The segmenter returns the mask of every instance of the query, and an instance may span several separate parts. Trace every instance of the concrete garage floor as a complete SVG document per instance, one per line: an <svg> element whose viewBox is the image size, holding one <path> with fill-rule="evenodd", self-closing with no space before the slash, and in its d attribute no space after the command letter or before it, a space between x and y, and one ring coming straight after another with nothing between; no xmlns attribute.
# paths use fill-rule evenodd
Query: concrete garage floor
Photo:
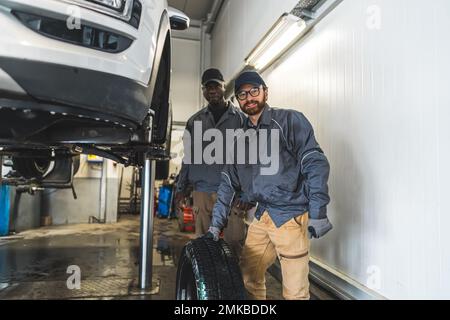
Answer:
<svg viewBox="0 0 450 320"><path fill-rule="evenodd" d="M118 299L171 300L175 299L176 262L185 243L195 236L191 234L178 232L177 220L155 219L153 266L153 289L144 293L140 292L137 287L138 270L139 216L122 216L118 223L109 225L89 224L49 227L23 232L13 237L0 239L0 299ZM78 266L81 272L81 289L69 290L66 282L73 272L67 273L69 266ZM268 298L272 300L282 299L281 292L281 284L269 274L267 276ZM313 294L312 299L318 299Z"/></svg>

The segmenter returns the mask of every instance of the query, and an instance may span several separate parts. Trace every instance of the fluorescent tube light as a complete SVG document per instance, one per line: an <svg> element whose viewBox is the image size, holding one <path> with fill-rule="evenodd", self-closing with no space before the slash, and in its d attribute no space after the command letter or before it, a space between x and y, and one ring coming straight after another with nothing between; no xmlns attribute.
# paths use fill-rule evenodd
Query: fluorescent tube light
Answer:
<svg viewBox="0 0 450 320"><path fill-rule="evenodd" d="M261 70L272 62L298 39L306 28L306 22L298 17L291 14L283 14L277 22L256 47L245 60L246 64L252 66L257 69Z"/></svg>

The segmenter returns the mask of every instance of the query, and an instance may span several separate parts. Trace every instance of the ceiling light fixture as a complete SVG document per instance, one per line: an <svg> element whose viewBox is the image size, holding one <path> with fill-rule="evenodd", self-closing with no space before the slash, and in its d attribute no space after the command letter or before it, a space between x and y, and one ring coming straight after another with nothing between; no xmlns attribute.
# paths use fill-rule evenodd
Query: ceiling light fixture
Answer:
<svg viewBox="0 0 450 320"><path fill-rule="evenodd" d="M263 69L276 59L300 37L306 29L306 22L300 18L291 14L285 13L280 18L245 60L246 65L251 66L259 70Z"/></svg>

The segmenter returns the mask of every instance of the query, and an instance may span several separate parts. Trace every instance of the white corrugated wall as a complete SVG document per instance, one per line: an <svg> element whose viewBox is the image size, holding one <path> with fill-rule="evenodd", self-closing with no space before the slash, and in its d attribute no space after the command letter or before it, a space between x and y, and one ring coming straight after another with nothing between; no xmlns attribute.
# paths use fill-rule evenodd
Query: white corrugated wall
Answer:
<svg viewBox="0 0 450 320"><path fill-rule="evenodd" d="M226 0L223 6L212 34L212 44L211 55L212 65L221 69L226 79L232 78L239 69L244 63L245 58L283 12L290 11L299 0Z"/></svg>
<svg viewBox="0 0 450 320"><path fill-rule="evenodd" d="M193 40L174 38L172 41L173 50L172 51L172 71L171 97L173 112L173 121L185 122L195 113L199 110L203 102L200 98L200 83L201 45L199 40Z"/></svg>
<svg viewBox="0 0 450 320"><path fill-rule="evenodd" d="M449 185L450 177L450 44L447 39L450 28L450 2L446 0L434 0L426 3L418 0L345 0L315 28L312 32L283 58L264 74L270 89L270 105L293 108L304 112L315 128L317 138L331 162L330 190L332 201L329 207L329 216L336 228L323 239L312 243L312 253L315 258L388 298L450 298L450 233L447 229L450 225ZM222 68L229 77L235 72L251 49L246 43L256 44L250 23L268 14L276 1L245 1L244 10L237 0L230 0L223 13L230 22L219 24L214 32L219 38L213 40L212 64ZM283 1L278 7L287 2L289 11L297 1ZM272 12L272 24L282 12ZM225 58L231 49L235 53ZM227 30L219 29L222 24Z"/></svg>

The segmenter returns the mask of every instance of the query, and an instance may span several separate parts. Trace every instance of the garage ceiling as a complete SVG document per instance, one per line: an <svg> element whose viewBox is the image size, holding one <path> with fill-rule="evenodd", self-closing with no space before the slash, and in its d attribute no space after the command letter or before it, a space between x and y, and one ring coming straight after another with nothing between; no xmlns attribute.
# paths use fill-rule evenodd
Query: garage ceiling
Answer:
<svg viewBox="0 0 450 320"><path fill-rule="evenodd" d="M190 19L202 21L202 20L206 20L208 14L211 10L214 1L210 0L168 0L169 5L186 13L190 18Z"/></svg>

